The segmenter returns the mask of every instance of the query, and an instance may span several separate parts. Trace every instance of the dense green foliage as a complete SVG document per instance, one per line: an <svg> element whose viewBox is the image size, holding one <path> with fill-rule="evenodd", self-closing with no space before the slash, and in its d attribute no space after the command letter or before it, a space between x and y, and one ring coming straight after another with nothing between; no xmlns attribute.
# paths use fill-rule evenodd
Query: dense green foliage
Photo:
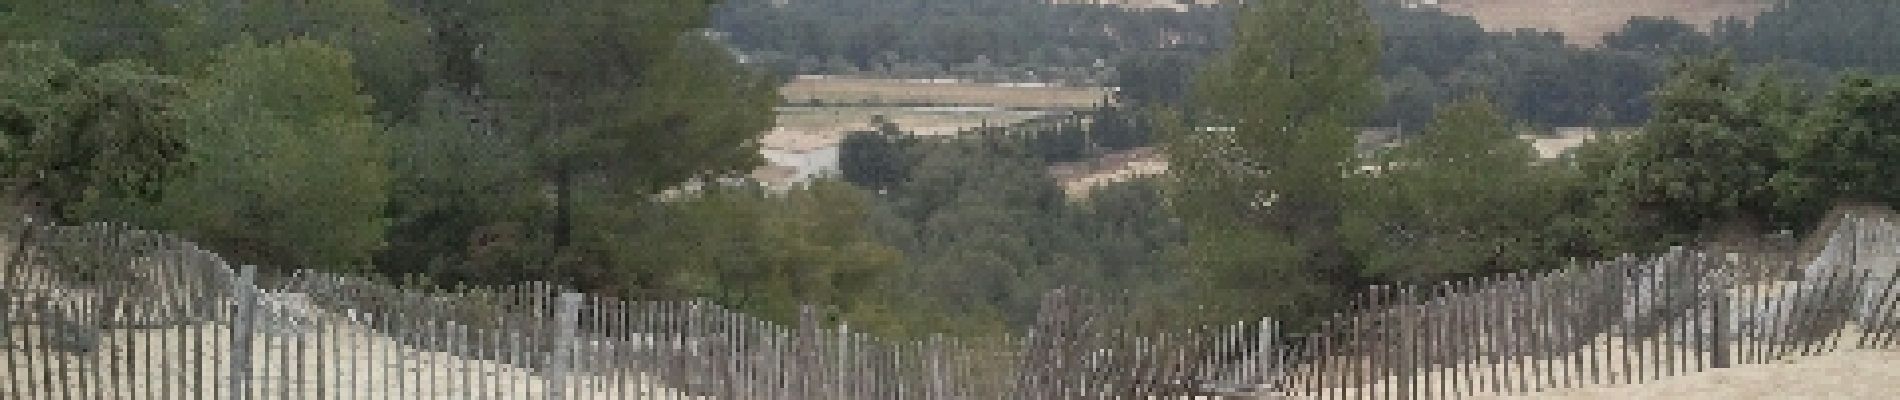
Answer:
<svg viewBox="0 0 1900 400"><path fill-rule="evenodd" d="M1370 123L1382 126L1421 126L1432 120L1433 106L1480 94L1492 98L1509 117L1541 126L1586 126L1604 121L1627 126L1644 120L1649 110L1645 92L1660 81L1663 63L1676 53L1637 52L1612 48L1577 48L1558 33L1527 30L1487 33L1470 17L1450 14L1429 7L1407 8L1386 0L1372 0L1368 7L1382 34L1381 80L1384 84L1385 105ZM1647 25L1639 21L1624 29L1642 31Z"/></svg>
<svg viewBox="0 0 1900 400"><path fill-rule="evenodd" d="M129 2L109 0L81 0L77 1L30 1L12 2L0 7L0 38L11 40L44 40L58 43L65 55L84 65L119 59L140 59L167 66L173 58L168 54L179 50L180 37L172 32L173 27L185 21L188 15L175 8L159 2Z"/></svg>
<svg viewBox="0 0 1900 400"><path fill-rule="evenodd" d="M1318 301L1328 288L1350 283L1349 262L1337 238L1348 173L1353 167L1356 127L1374 105L1378 43L1369 17L1357 2L1344 0L1266 2L1251 6L1236 21L1236 47L1199 74L1186 125L1165 130L1172 179L1168 188L1172 207L1188 227L1189 243L1181 256L1207 287L1203 293L1218 315L1313 315L1323 303ZM1255 282L1277 282L1267 287Z"/></svg>
<svg viewBox="0 0 1900 400"><path fill-rule="evenodd" d="M1667 54L1671 53L1690 54L1705 52L1713 48L1712 39L1689 24L1672 18L1663 18L1643 16L1636 16L1627 21L1619 32L1613 32L1603 37L1603 46L1610 49L1626 51L1640 51Z"/></svg>
<svg viewBox="0 0 1900 400"><path fill-rule="evenodd" d="M1184 47L1207 47L1226 42L1222 7L1195 7L1182 12L1153 10L1135 11L1083 2L1059 5L1017 0L809 0L805 1L737 0L726 2L714 28L732 34L730 40L782 73L832 73L941 74L961 69L1006 79L1063 79L1075 82L1100 79L1097 64L1131 52Z"/></svg>
<svg viewBox="0 0 1900 400"><path fill-rule="evenodd" d="M1381 282L1425 283L1466 276L1506 272L1530 266L1560 266L1569 232L1556 228L1569 210L1560 201L1573 180L1561 175L1565 166L1540 164L1529 145L1515 137L1519 127L1501 114L1481 96L1441 106L1434 121L1418 139L1368 159L1370 166L1357 177L1342 226L1347 245L1360 257L1362 276Z"/></svg>
<svg viewBox="0 0 1900 400"><path fill-rule="evenodd" d="M1659 113L1639 135L1607 144L1610 160L1587 168L1620 204L1616 206L1642 225L1627 228L1641 237L1660 237L1662 243L1685 243L1712 231L1739 229L1746 231L1805 229L1837 202L1896 204L1895 182L1900 182L1893 163L1900 147L1894 120L1900 116L1900 83L1893 77L1844 76L1823 95L1813 95L1771 70L1758 71L1754 79L1744 78L1727 56L1681 64L1669 83L1658 90Z"/></svg>
<svg viewBox="0 0 1900 400"><path fill-rule="evenodd" d="M349 54L313 41L295 40L268 46L242 44L227 48L191 87L184 108L189 128L186 135L197 169L176 182L149 217L219 249L233 259L265 265L324 268L364 265L383 242L388 173L385 163L384 127L370 119L370 97L360 94L360 85L351 72Z"/></svg>
<svg viewBox="0 0 1900 400"><path fill-rule="evenodd" d="M654 290L678 291L670 296L699 295L768 319L795 321L799 305L828 305L835 314L868 314L877 288L873 286L885 273L896 268L903 259L899 251L876 239L868 223L875 206L870 194L845 184L821 181L808 188L768 197L754 188L714 188L692 200L655 204L642 210L630 228L640 230L606 238L613 259L636 273L622 284L654 296L667 296Z"/></svg>
<svg viewBox="0 0 1900 400"><path fill-rule="evenodd" d="M22 195L44 202L56 216L77 220L118 219L184 232L237 261L285 267L336 267L370 265L385 273L430 273L445 281L506 282L581 273L618 275L606 249L581 248L566 237L582 236L603 247L606 235L625 233L646 197L690 180L747 170L758 162L752 138L769 123L770 84L690 32L705 23L712 6L704 2L581 2L550 11L530 2L339 0L289 3L137 2L126 4L29 2L0 9L0 29L9 37L43 42L7 42L7 171ZM581 225L572 222L576 214L598 216Z"/></svg>
<svg viewBox="0 0 1900 400"><path fill-rule="evenodd" d="M1885 0L1789 1L1754 20L1721 22L1713 35L1699 32L1689 23L1705 23L1639 15L1605 38L1601 48L1580 48L1559 34L1538 31L1486 32L1472 18L1427 7L1406 7L1398 0L1362 0L1381 38L1379 72L1385 98L1369 125L1421 127L1433 118L1433 106L1482 93L1493 99L1509 117L1540 126L1638 125L1647 119L1651 110L1647 92L1663 82L1673 57L1702 55L1719 48L1733 48L1748 62L1791 61L1813 70L1860 68L1890 72L1895 69L1896 37L1883 31L1885 22L1900 18L1900 8ZM856 0L792 1L780 6L769 0L729 2L715 27L732 34L730 42L782 73L818 74L961 75L974 78L1083 82L1095 78L1122 88L1122 99L1142 103L1183 104L1192 73L1221 50L1233 47L1234 36L1228 33L1237 6L1202 7L1183 12L1151 10L1132 11L1100 6L1001 0L935 1L920 5L909 1ZM1181 43L1159 43L1157 31L1181 36Z"/></svg>
<svg viewBox="0 0 1900 400"><path fill-rule="evenodd" d="M482 72L480 104L507 109L498 125L527 148L532 173L552 195L546 216L520 225L554 252L548 274L589 289L631 289L610 284L629 272L614 254L631 250L614 241L637 230L638 208L615 206L649 201L648 197L691 180L705 180L751 169L760 162L754 138L769 126L772 89L762 77L735 65L725 53L690 32L706 22L708 3L684 0L657 2L584 2L551 9L529 1L498 1L490 5L503 11L479 24L488 28L489 39L474 58Z"/></svg>
<svg viewBox="0 0 1900 400"><path fill-rule="evenodd" d="M81 215L113 198L155 199L161 192L164 182L182 173L187 165L183 130L177 105L183 102L182 84L172 77L163 76L134 61L124 60L86 66L66 57L49 42L7 42L0 47L0 103L0 170L8 179L9 189L40 205L54 218Z"/></svg>
<svg viewBox="0 0 1900 400"><path fill-rule="evenodd" d="M441 283L503 284L547 279L593 292L634 297L708 297L767 317L791 319L798 304L832 304L836 313L858 315L878 282L904 255L871 235L870 214L876 207L868 192L833 182L775 195L729 179L760 164L755 137L770 125L774 84L695 31L707 24L713 4L695 0L645 2L583 1L556 8L512 0L432 1L337 0L289 3L136 2L122 7L87 1L68 7L38 1L0 8L0 29L8 39L0 77L0 153L12 193L46 206L39 212L70 221L119 220L179 232L236 262L288 268L358 269L390 275L422 275Z"/></svg>
<svg viewBox="0 0 1900 400"><path fill-rule="evenodd" d="M1145 318L1164 318L1163 308L1182 306L1183 277L1161 258L1165 250L1181 240L1179 225L1167 214L1157 185L1147 180L1101 188L1085 199L1067 199L1045 170L1054 161L1034 149L1036 130L1004 130L987 135L952 139L908 138L868 132L853 137L870 145L846 148L843 170L897 171L895 181L859 183L882 186L877 197L874 225L880 239L905 253L905 265L884 277L885 303L908 312L877 317L902 328L896 333L979 332L1005 324L1018 325L1032 321L1042 294L1064 285L1111 293L1124 293L1147 302Z"/></svg>
<svg viewBox="0 0 1900 400"><path fill-rule="evenodd" d="M1892 22L1900 19L1900 3L1882 0L1801 0L1776 2L1776 6L1750 21L1727 20L1717 26L1715 35L1719 44L1734 49L1742 59L1753 62L1776 61L1792 61L1834 69L1858 68L1883 73L1900 73L1900 58L1893 55L1900 51L1900 36L1892 32Z"/></svg>
<svg viewBox="0 0 1900 400"><path fill-rule="evenodd" d="M1776 149L1797 126L1791 117L1799 105L1786 88L1768 80L1752 85L1739 81L1726 61L1686 64L1669 83L1660 89L1657 98L1660 111L1628 152L1635 163L1624 167L1634 171L1618 179L1629 192L1619 197L1631 199L1637 209L1674 210L1657 215L1654 221L1664 226L1701 226L1738 218L1770 218L1775 205L1769 178L1785 168Z"/></svg>
<svg viewBox="0 0 1900 400"><path fill-rule="evenodd" d="M1182 117L1165 117L1172 174L1171 207L1185 222L1189 240L1177 251L1218 320L1274 314L1295 323L1345 303L1361 285L1426 282L1471 275L1563 266L1567 258L1600 256L1710 239L1714 233L1807 228L1835 201L1893 204L1894 100L1890 81L1853 75L1835 82L1828 95L1810 98L1800 86L1770 68L1750 68L1759 77L1747 84L1726 57L1678 64L1665 82L1647 76L1661 57L1693 56L1710 50L1708 38L1667 20L1636 19L1610 40L1608 51L1567 48L1560 37L1529 32L1495 37L1453 68L1434 68L1431 62L1403 63L1398 86L1386 85L1388 100L1420 101L1433 116L1426 127L1407 134L1398 148L1354 156L1352 126L1366 126L1373 51L1361 16L1339 2L1314 0L1258 5L1238 17L1235 46L1196 76L1198 90ZM1528 130L1505 115L1542 115L1538 122L1594 120L1610 124L1652 111L1628 104L1582 103L1573 100L1628 98L1654 87L1653 110L1639 134L1600 138L1568 158L1538 161L1517 135ZM1451 45L1450 41L1414 40L1421 35L1401 35L1378 49L1424 60L1423 54L1402 54L1417 43ZM1479 71L1471 89L1436 87L1434 72L1469 78ZM1502 101L1495 109L1483 95L1450 103L1445 98L1484 93ZM1388 101L1386 111L1421 115Z"/></svg>
<svg viewBox="0 0 1900 400"><path fill-rule="evenodd" d="M1842 79L1805 117L1805 127L1795 131L1784 157L1791 158L1789 174L1796 177L1784 179L1790 198L1781 202L1810 218L1823 211L1830 201L1858 201L1892 205L1900 201L1900 168L1893 167L1900 164L1900 76L1889 75L1881 77L1851 75Z"/></svg>
<svg viewBox="0 0 1900 400"><path fill-rule="evenodd" d="M1122 88L1121 99L1139 104L1183 104L1193 73L1221 50L1235 46L1229 31L1236 6L1198 7L1182 12L1004 0L938 1L919 6L906 1L830 0L773 5L768 0L750 0L728 4L716 28L732 33L731 42L783 74L962 75L967 78L1084 82L1099 80ZM1539 32L1486 33L1473 19L1428 8L1409 8L1394 0L1363 0L1380 40L1379 79L1386 84L1384 105L1376 110L1372 124L1420 126L1432 119L1432 105L1487 91L1511 116L1543 125L1584 125L1605 117L1621 124L1636 124L1648 114L1644 91L1659 83L1668 54L1572 48L1560 36ZM963 48L982 49L980 63ZM1631 29L1646 32L1651 24L1640 23ZM1179 43L1155 39L1179 35ZM888 34L900 39L873 39ZM861 46L877 51L856 51Z"/></svg>

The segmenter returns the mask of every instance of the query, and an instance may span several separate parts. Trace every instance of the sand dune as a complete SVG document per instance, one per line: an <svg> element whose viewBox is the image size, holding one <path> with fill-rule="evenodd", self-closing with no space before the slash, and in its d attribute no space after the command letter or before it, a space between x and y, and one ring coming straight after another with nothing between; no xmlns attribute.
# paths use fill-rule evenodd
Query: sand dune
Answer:
<svg viewBox="0 0 1900 400"><path fill-rule="evenodd" d="M1771 364L1741 365L1725 369L1714 369L1642 384L1570 389L1558 389L1528 395L1475 397L1479 399L1510 399L1533 398L1564 399L1700 399L1723 400L1766 399L1879 399L1900 397L1900 352L1889 350L1844 350L1836 353L1810 357L1800 357Z"/></svg>
<svg viewBox="0 0 1900 400"><path fill-rule="evenodd" d="M1588 383L1565 388L1543 388L1526 391L1513 388L1517 380L1508 377L1500 382L1506 389L1501 392L1490 391L1492 363L1478 363L1435 369L1414 378L1413 388L1422 388L1425 382L1445 382L1452 376L1466 376L1479 390L1464 390L1473 399L1685 399L1735 400L1744 399L1864 399L1900 398L1900 350L1854 349L1861 333L1851 325L1838 333L1838 349L1817 355L1805 356L1795 354L1765 363L1744 364L1748 342L1738 343L1734 349L1737 362L1729 368L1710 368L1651 379L1637 379L1637 383L1618 383L1622 378L1606 379L1600 384ZM1505 370L1522 369L1534 362L1545 368L1555 367L1567 374L1578 374L1574 368L1580 357L1585 367L1581 371L1593 371L1603 377L1625 376L1624 356L1638 362L1655 358L1626 352L1624 342L1617 338L1599 337L1588 354L1575 353L1559 362L1526 359L1504 360ZM1352 398L1362 391L1388 393L1403 380L1387 379L1363 387L1330 391ZM1684 349L1684 345L1649 341L1637 343L1649 351L1656 349ZM1641 375L1657 375L1651 366L1629 369ZM1681 365L1691 365L1693 358L1678 359ZM1296 398L1317 398L1312 396L1292 396ZM1586 372L1575 376L1590 376Z"/></svg>
<svg viewBox="0 0 1900 400"><path fill-rule="evenodd" d="M252 359L251 389L267 398L414 399L490 399L543 398L549 382L528 370L495 361L466 359L443 353L419 350L374 333L360 325L332 324L294 338L257 334ZM219 323L168 329L106 330L98 351L81 355L0 347L0 366L25 379L0 379L0 398L15 392L10 383L32 384L19 390L47 398L115 399L158 393L175 393L176 398L208 397L229 389L229 331ZM576 377L567 384L575 398L687 399L692 397L659 386L651 378L640 374L620 377ZM9 341L15 345L51 338L38 336L38 330L15 326ZM39 367L26 367L24 357L34 357ZM44 377L62 371L68 374L64 379ZM46 385L48 381L80 383L75 385ZM57 370L43 365L65 365Z"/></svg>

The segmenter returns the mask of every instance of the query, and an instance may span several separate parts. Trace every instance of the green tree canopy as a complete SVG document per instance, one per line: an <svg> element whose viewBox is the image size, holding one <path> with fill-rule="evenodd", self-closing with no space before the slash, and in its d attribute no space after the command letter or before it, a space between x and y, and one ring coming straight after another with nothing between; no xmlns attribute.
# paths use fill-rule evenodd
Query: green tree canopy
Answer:
<svg viewBox="0 0 1900 400"><path fill-rule="evenodd" d="M0 7L0 40L40 40L56 42L72 57L84 65L124 59L140 60L164 69L169 53L181 50L172 39L172 28L189 16L170 2L158 1L84 0L58 1L27 0L10 2Z"/></svg>
<svg viewBox="0 0 1900 400"><path fill-rule="evenodd" d="M1678 67L1671 80L1656 91L1656 113L1630 145L1626 158L1609 172L1612 190L1619 190L1642 221L1648 221L1659 233L1681 235L1731 224L1781 220L1770 179L1788 165L1778 150L1792 132L1799 129L1805 101L1788 86L1770 78L1751 83L1743 82L1728 57L1688 61ZM1678 243L1686 238L1678 236L1665 241Z"/></svg>
<svg viewBox="0 0 1900 400"><path fill-rule="evenodd" d="M156 199L163 184L184 170L186 150L177 109L185 86L178 80L158 74L135 61L123 60L82 67L48 42L0 42L0 168L18 194L46 206L44 211L56 218L96 219L95 208L116 199Z"/></svg>
<svg viewBox="0 0 1900 400"><path fill-rule="evenodd" d="M1190 234L1184 261L1203 271L1203 277L1223 289L1210 292L1214 306L1227 308L1222 315L1245 317L1258 314L1301 315L1323 305L1312 294L1330 291L1322 288L1349 274L1335 238L1344 178L1356 164L1353 151L1357 129L1374 105L1378 42L1364 7L1358 0L1306 0L1250 3L1235 22L1235 47L1200 73L1187 122L1165 121L1171 137L1166 146L1174 181L1169 189L1176 214L1183 218ZM1271 280L1240 279L1236 277L1275 278Z"/></svg>
<svg viewBox="0 0 1900 400"><path fill-rule="evenodd" d="M370 118L370 99L361 93L347 52L311 40L294 40L268 45L243 44L226 49L195 81L186 98L187 138L197 170L173 184L153 215L169 228L181 230L235 261L288 268L335 268L361 266L373 251L383 246L383 208L387 200L388 180L384 128Z"/></svg>
<svg viewBox="0 0 1900 400"><path fill-rule="evenodd" d="M535 218L546 208L533 167L534 153L524 148L525 139L500 130L477 101L445 88L426 92L414 123L392 126L389 134L391 181L389 211L389 246L376 256L380 271L388 273L426 273L443 282L501 283L541 279L529 265L546 261L533 238Z"/></svg>
<svg viewBox="0 0 1900 400"><path fill-rule="evenodd" d="M1715 35L1723 45L1734 48L1744 60L1755 61L1796 60L1836 69L1858 68L1885 73L1900 73L1900 57L1891 56L1900 51L1900 36L1892 33L1892 22L1900 19L1900 3L1883 0L1803 0L1777 2L1775 6L1750 20L1731 19L1718 24Z"/></svg>
<svg viewBox="0 0 1900 400"><path fill-rule="evenodd" d="M1749 80L1733 66L1728 56L1688 61L1678 66L1671 80L1656 92L1657 113L1638 135L1607 145L1584 170L1613 202L1614 212L1624 212L1633 223L1619 228L1638 238L1659 238L1661 243L1683 243L1717 230L1757 231L1807 228L1837 201L1895 203L1893 168L1897 146L1894 117L1900 101L1893 78L1851 74L1837 81L1825 96L1814 97L1780 77L1779 70L1765 69Z"/></svg>
<svg viewBox="0 0 1900 400"><path fill-rule="evenodd" d="M1791 158L1787 169L1776 171L1775 181L1782 197L1776 204L1804 222L1813 220L1828 208L1840 201L1900 205L1900 132L1900 76L1873 77L1860 75L1850 75L1843 78L1827 96L1819 100L1805 120L1805 126L1788 137L1789 143L1782 147L1783 155Z"/></svg>
<svg viewBox="0 0 1900 400"><path fill-rule="evenodd" d="M427 52L429 28L411 11L399 8L387 0L332 0L231 2L215 0L177 0L170 7L185 14L167 33L173 64L185 68L193 68L219 59L222 48L247 42L268 43L298 39L317 41L349 53L351 71L362 84L359 90L374 97L373 109L384 123L408 117L437 67Z"/></svg>
<svg viewBox="0 0 1900 400"><path fill-rule="evenodd" d="M1425 283L1465 276L1506 271L1551 264L1549 247L1539 245L1547 225L1561 212L1555 176L1545 171L1550 166L1532 165L1537 158L1528 143L1517 138L1518 127L1492 107L1487 98L1476 97L1441 106L1431 127L1402 146L1375 158L1378 169L1369 171L1356 182L1361 188L1352 197L1343 230L1349 235L1347 242L1364 262L1364 274L1382 281Z"/></svg>
<svg viewBox="0 0 1900 400"><path fill-rule="evenodd" d="M1633 51L1643 51L1681 55L1702 53L1710 50L1714 44L1708 35L1702 33L1694 26L1671 17L1636 16L1629 19L1619 31L1605 35L1603 42L1604 46L1611 49Z"/></svg>
<svg viewBox="0 0 1900 400"><path fill-rule="evenodd" d="M491 41L482 57L485 78L496 104L505 109L512 131L522 133L536 154L536 168L556 196L551 232L557 247L567 245L576 231L575 208L583 194L644 197L689 180L745 171L759 164L756 136L771 125L770 107L776 100L770 81L737 65L725 51L690 32L705 24L710 4L701 0L568 2L561 7L546 7L537 1L503 1Z"/></svg>

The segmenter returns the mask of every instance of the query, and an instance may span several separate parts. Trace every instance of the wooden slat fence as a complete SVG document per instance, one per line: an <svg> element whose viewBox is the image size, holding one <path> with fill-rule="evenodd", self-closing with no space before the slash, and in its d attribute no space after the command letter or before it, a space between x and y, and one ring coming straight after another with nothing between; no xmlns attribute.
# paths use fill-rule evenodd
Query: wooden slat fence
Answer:
<svg viewBox="0 0 1900 400"><path fill-rule="evenodd" d="M791 325L764 321L703 301L633 301L577 294L550 284L441 289L356 276L303 271L279 277L236 265L173 236L110 225L54 226L25 221L9 227L0 281L0 398L37 399L1071 399L1281 396L1326 399L1439 399L1584 386L1638 383L1731 365L1767 363L1847 349L1892 349L1900 339L1900 294L1894 273L1900 258L1900 226L1884 215L1850 215L1828 232L1822 248L1802 264L1776 263L1719 252L1678 249L1654 256L1629 256L1566 268L1415 286L1370 288L1357 300L1354 311L1334 315L1313 332L1285 332L1272 320L1172 329L1131 326L1118 319L1127 305L1067 288L1047 294L1037 321L1021 334L979 339L939 337L892 341L824 322L810 307Z"/></svg>

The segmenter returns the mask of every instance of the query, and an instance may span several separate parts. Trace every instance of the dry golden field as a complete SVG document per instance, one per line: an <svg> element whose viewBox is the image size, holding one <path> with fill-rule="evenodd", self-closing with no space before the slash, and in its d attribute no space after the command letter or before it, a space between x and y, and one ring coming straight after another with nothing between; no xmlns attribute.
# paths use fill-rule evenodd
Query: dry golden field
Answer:
<svg viewBox="0 0 1900 400"><path fill-rule="evenodd" d="M1774 0L1435 0L1439 7L1451 13L1471 16L1489 31L1509 31L1520 28L1563 32L1570 43L1586 46L1598 45L1603 35L1617 30L1632 16L1671 16L1707 30L1712 21L1727 16L1750 18L1771 7ZM1129 8L1182 10L1189 4L1214 4L1223 0L1046 0L1058 4L1110 4ZM1410 0L1426 4L1432 0Z"/></svg>
<svg viewBox="0 0 1900 400"><path fill-rule="evenodd" d="M961 130L983 126L1004 126L1046 114L1046 111L1003 110L980 107L941 108L885 107L783 107L779 109L776 127L782 130L804 132L835 132L876 129L870 121L880 118L896 124L903 129L918 134L949 134Z"/></svg>
<svg viewBox="0 0 1900 400"><path fill-rule="evenodd" d="M1451 13L1471 16L1488 31L1509 31L1520 27L1563 32L1568 42L1584 46L1596 46L1605 34L1619 30L1628 19L1635 16L1669 16L1700 27L1706 31L1714 20L1729 16L1752 18L1773 5L1771 0L1439 0L1439 7Z"/></svg>
<svg viewBox="0 0 1900 400"><path fill-rule="evenodd" d="M917 104L1006 107L1011 108L1087 108L1100 103L1112 93L1108 88L1086 87L1039 86L1034 84L995 84L954 81L801 76L782 87L779 93L786 104L804 105L816 100L822 103L839 105L862 104L868 105Z"/></svg>
<svg viewBox="0 0 1900 400"><path fill-rule="evenodd" d="M780 89L783 106L779 107L776 130L814 134L831 134L845 131L873 129L872 120L880 118L895 123L905 130L920 134L953 134L959 131L982 126L1003 126L1044 115L1094 107L1112 95L1111 88L1043 86L1032 84L991 84L944 80L918 80L807 76L795 79Z"/></svg>

